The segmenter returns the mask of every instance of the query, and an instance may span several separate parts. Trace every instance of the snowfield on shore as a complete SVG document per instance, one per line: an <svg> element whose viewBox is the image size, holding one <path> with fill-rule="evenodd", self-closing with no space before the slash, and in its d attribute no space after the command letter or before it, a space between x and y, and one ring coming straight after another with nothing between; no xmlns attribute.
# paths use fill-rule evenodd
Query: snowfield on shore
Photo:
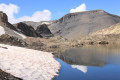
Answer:
<svg viewBox="0 0 120 80"><path fill-rule="evenodd" d="M4 29L1 25L0 27L0 35L5 34L5 30Z"/></svg>
<svg viewBox="0 0 120 80"><path fill-rule="evenodd" d="M22 34L15 31L13 31L24 39L27 38L26 36Z"/></svg>
<svg viewBox="0 0 120 80"><path fill-rule="evenodd" d="M58 63L54 58L54 57L51 53L45 52L29 49L22 48L20 47L12 46L1 44L0 45L0 69L2 69L2 70L15 76L23 79L24 80L50 80L59 74L56 73L59 71L60 67L59 61Z"/></svg>

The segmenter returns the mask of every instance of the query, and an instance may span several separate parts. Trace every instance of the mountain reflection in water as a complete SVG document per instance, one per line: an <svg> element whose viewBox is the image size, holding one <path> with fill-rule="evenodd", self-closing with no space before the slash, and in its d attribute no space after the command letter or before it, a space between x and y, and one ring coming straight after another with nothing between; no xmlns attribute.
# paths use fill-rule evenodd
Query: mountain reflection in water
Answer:
<svg viewBox="0 0 120 80"><path fill-rule="evenodd" d="M56 57L62 59L60 60L56 59L61 63L62 67L60 71L60 75L54 79L57 80L67 80L65 79L70 80L120 80L119 73L120 75L120 49L119 47L113 48L106 46L94 47L90 47L90 46L88 47L76 49L73 49L67 50L61 54L57 54L55 55ZM94 79L93 77L94 75Z"/></svg>

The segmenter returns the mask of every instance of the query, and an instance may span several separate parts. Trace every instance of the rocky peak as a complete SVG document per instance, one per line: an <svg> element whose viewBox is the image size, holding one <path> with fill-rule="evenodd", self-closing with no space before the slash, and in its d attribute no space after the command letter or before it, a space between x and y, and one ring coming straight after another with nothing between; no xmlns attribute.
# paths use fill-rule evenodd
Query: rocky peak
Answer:
<svg viewBox="0 0 120 80"><path fill-rule="evenodd" d="M8 18L6 14L1 11L0 12L0 24L1 26L5 26L6 24L7 22L8 24Z"/></svg>
<svg viewBox="0 0 120 80"><path fill-rule="evenodd" d="M53 37L53 35L50 30L49 31L48 25L44 24L40 25L39 25L36 30L36 31L38 35L42 35L44 37Z"/></svg>
<svg viewBox="0 0 120 80"><path fill-rule="evenodd" d="M69 13L64 16L57 21L56 22L56 23L59 22L61 23L71 18L74 18L79 15L89 15L94 14L92 15L97 14L104 14L108 13L103 10L99 9L97 10L85 11L81 12Z"/></svg>
<svg viewBox="0 0 120 80"><path fill-rule="evenodd" d="M5 27L7 27L13 30L17 31L17 30L13 25L8 22L8 17L4 12L0 11L0 26Z"/></svg>
<svg viewBox="0 0 120 80"><path fill-rule="evenodd" d="M27 36L34 37L43 37L40 35L38 36L36 32L33 27L26 24L22 22L19 22L21 23L15 24L14 25L17 29L17 30Z"/></svg>
<svg viewBox="0 0 120 80"><path fill-rule="evenodd" d="M36 30L39 25L45 24L49 26L57 20L52 20L54 21L43 21L39 22L27 21L22 22L26 24L30 26L31 26Z"/></svg>
<svg viewBox="0 0 120 80"><path fill-rule="evenodd" d="M97 31L108 27L112 25L116 24L120 22L120 16L115 15L108 13L103 10L93 10L91 11L86 11L82 12L70 13L64 16L49 26L49 27L51 31L54 35L59 35L65 38L70 39L78 39L89 34Z"/></svg>

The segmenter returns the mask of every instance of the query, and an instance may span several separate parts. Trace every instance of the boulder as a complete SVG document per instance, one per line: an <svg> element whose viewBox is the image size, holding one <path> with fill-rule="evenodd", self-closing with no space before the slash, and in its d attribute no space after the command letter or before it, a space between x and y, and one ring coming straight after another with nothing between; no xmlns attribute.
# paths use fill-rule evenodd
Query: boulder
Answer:
<svg viewBox="0 0 120 80"><path fill-rule="evenodd" d="M38 35L42 35L44 37L53 37L53 35L46 24L41 24L43 25L39 25L36 30L36 32Z"/></svg>

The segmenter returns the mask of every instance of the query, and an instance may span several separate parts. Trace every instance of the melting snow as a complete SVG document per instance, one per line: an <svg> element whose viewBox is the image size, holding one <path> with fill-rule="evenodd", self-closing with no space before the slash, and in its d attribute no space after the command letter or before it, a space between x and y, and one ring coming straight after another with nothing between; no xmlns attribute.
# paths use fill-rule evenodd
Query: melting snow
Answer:
<svg viewBox="0 0 120 80"><path fill-rule="evenodd" d="M52 54L47 52L37 51L38 50L27 49L19 47L12 46L1 44L0 45L0 69L1 69L6 72L10 73L15 76L23 79L24 80L51 80L54 76L58 75L57 73L60 68L60 64L54 59Z"/></svg>
<svg viewBox="0 0 120 80"><path fill-rule="evenodd" d="M5 34L5 30L4 29L1 25L0 27L0 35Z"/></svg>
<svg viewBox="0 0 120 80"><path fill-rule="evenodd" d="M15 31L14 32L23 38L23 39L27 37L26 36Z"/></svg>
<svg viewBox="0 0 120 80"><path fill-rule="evenodd" d="M52 24L52 22L42 22L42 24L46 24L47 25Z"/></svg>

